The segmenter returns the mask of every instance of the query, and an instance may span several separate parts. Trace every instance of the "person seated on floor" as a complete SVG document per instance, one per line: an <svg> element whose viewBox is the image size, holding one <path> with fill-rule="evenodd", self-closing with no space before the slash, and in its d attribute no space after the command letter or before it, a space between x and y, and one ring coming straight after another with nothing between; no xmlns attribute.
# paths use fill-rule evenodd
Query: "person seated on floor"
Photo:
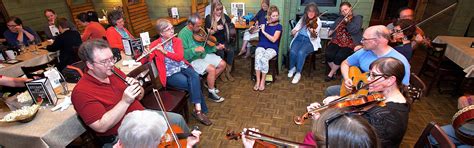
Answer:
<svg viewBox="0 0 474 148"><path fill-rule="evenodd" d="M411 100L407 100L406 96L401 92L401 88L404 87L402 82L406 74L405 70L406 70L405 64L399 60L393 57L381 57L370 64L368 78L368 88L369 94L381 94L386 99L383 100L384 106L380 106L376 104L367 108L362 115L375 129L383 147L399 147L407 128L410 108L409 108ZM323 104L327 105L340 96L331 96L324 99ZM309 108L313 108L321 106L317 103L312 103Z"/></svg>
<svg viewBox="0 0 474 148"><path fill-rule="evenodd" d="M32 79L20 77L19 78L15 78L6 76L0 75L0 86L15 87L25 87L25 82L28 82L32 80Z"/></svg>
<svg viewBox="0 0 474 148"><path fill-rule="evenodd" d="M57 25L56 22L57 16L54 10L50 9L45 9L44 11L44 15L47 19L48 20L47 24L44 25L43 30L45 32L47 40L48 39L55 39L60 33L60 32ZM77 31L77 29L75 25L72 22L68 21L68 26L70 26L70 30Z"/></svg>
<svg viewBox="0 0 474 148"><path fill-rule="evenodd" d="M362 37L362 32L361 30L363 18L361 15L357 15L353 13L352 6L349 2L342 2L340 5L340 15L335 22L330 28L331 40L326 50L326 61L330 67L330 71L325 79L326 82L336 79L335 75L337 71L341 66L341 63L349 56L359 49L360 42Z"/></svg>
<svg viewBox="0 0 474 148"><path fill-rule="evenodd" d="M239 52L238 56L240 56L245 53L244 59L245 58L249 57L251 53L250 49L247 49L251 46L248 43L250 39L259 35L258 32L259 34L258 26L267 22L266 18L268 9L270 4L269 1L271 0L261 0L261 8L254 17L249 21L253 21L254 23L254 25L250 26L249 29L246 29L243 36L243 41L240 52Z"/></svg>
<svg viewBox="0 0 474 148"><path fill-rule="evenodd" d="M391 46L397 51L403 55L410 61L413 55L413 53L412 40L414 43L414 35L416 35L416 29L415 22L411 20L407 19L401 19L394 23L395 27L392 31L392 37Z"/></svg>
<svg viewBox="0 0 474 148"><path fill-rule="evenodd" d="M279 11L276 6L272 5L268 10L267 16L268 22L260 25L259 40L255 53L255 62L256 82L253 90L257 91L258 90L263 91L265 88L265 81L266 75L269 70L269 61L278 54L281 34L282 30L282 26L279 22Z"/></svg>
<svg viewBox="0 0 474 148"><path fill-rule="evenodd" d="M48 45L46 49L51 52L57 51L59 50L60 51L59 56L59 62L57 66L59 71L62 71L66 66L74 63L80 60L79 59L76 49L82 44L82 42L79 31L71 30L72 27L68 20L65 18L60 18L55 21L56 22L55 26L58 26L59 32L62 34L57 35L52 45Z"/></svg>
<svg viewBox="0 0 474 148"><path fill-rule="evenodd" d="M110 146L116 143L117 129L120 127L123 117L129 113L136 110L145 110L140 101L144 95L144 90L139 84L138 80L128 77L119 69L113 65L116 61L109 46L105 40L88 40L81 45L79 51L79 56L84 63L86 63L86 67L84 71L84 75L79 81L73 90L71 100L77 113L84 123L96 132L99 141L106 146ZM166 114L172 124L176 124L182 128L184 132L189 133L189 129L181 115L174 113L166 112ZM161 114L165 113L161 111L155 111ZM117 73L115 75L113 71Z"/></svg>
<svg viewBox="0 0 474 148"><path fill-rule="evenodd" d="M472 148L474 145L470 145L465 143L462 141L457 137L455 129L454 129L452 124L448 124L441 127L443 131L447 134L450 140L455 144L457 148ZM467 96L461 96L458 100L458 109L460 110L462 109L470 106L473 107L474 103L474 96L470 95L465 95ZM429 138L429 142L430 141L433 147L435 147L439 146L437 141L430 134ZM470 136L474 136L474 129L470 129L466 128L462 131L469 135L470 133ZM469 122L465 124L470 124L472 125L474 121L470 120L472 121L467 121Z"/></svg>
<svg viewBox="0 0 474 148"><path fill-rule="evenodd" d="M7 42L10 47L18 48L22 47L19 45L24 45L26 46L30 44L28 43L34 42L38 43L40 42L40 38L38 34L33 30L28 27L24 26L23 27L22 21L20 18L13 16L8 19L7 24L8 30L4 31L4 36L7 41Z"/></svg>
<svg viewBox="0 0 474 148"><path fill-rule="evenodd" d="M158 75L160 79L161 84L165 87L168 85L175 88L185 90L189 92L191 101L195 106L195 108L192 114L194 117L202 123L208 126L212 124L212 123L205 114L209 111L208 110L205 100L205 98L202 94L201 84L199 74L192 68L190 63L184 58L184 52L181 39L174 37L174 28L170 21L166 19L158 19L156 22L156 27L157 32L161 37L154 41L150 44L150 48L158 48L149 55L147 59L143 59L141 63L149 62L156 61L156 65L159 73ZM173 38L169 41L164 43L163 42L171 38Z"/></svg>
<svg viewBox="0 0 474 148"><path fill-rule="evenodd" d="M138 110L128 113L124 118L121 125L118 129L118 142L114 146L114 148L155 148L167 138L164 137L168 129L168 127L165 119L155 111L145 110ZM193 135L187 138L186 148L190 148L199 142L201 132L195 130L190 133Z"/></svg>
<svg viewBox="0 0 474 148"><path fill-rule="evenodd" d="M347 148L351 147L370 148L376 148L380 147L380 141L378 138L374 128L361 116L355 113L344 111L343 109L331 108L325 111L319 115L319 112L317 115L313 116L312 131L308 132L303 142L304 144L313 145L319 147L342 147ZM242 140L245 148L251 148L255 145L255 140L248 138L243 135ZM249 129L253 131L259 132L258 129Z"/></svg>
<svg viewBox="0 0 474 148"><path fill-rule="evenodd" d="M203 75L207 73L207 85L210 99L215 102L220 102L224 101L224 98L218 95L219 91L215 86L215 82L217 77L224 71L227 65L225 61L215 54L216 50L223 50L224 48L223 46L219 46L213 47L206 45L205 47L203 42L199 42L193 39L193 32L199 32L201 28L203 21L199 15L195 13L189 16L186 26L179 32L178 37L182 40L184 51L184 57L187 61L191 62L192 67L198 74Z"/></svg>
<svg viewBox="0 0 474 148"><path fill-rule="evenodd" d="M216 47L223 50L218 50L214 53L219 56L226 61L227 65L226 65L224 73L220 77L223 82L230 81L234 81L234 79L230 73L232 69L234 58L234 50L233 43L231 43L230 29L231 21L227 15L222 12L223 6L220 1L212 2L212 8L211 15L208 15L205 19L205 27L208 33L216 37L217 42Z"/></svg>
<svg viewBox="0 0 474 148"><path fill-rule="evenodd" d="M322 25L321 21L318 16L319 16L319 9L315 3L309 3L305 8L304 14L303 18L298 21L298 22L292 30L291 33L294 37L290 44L289 61L289 65L288 78L294 77L291 83L296 84L299 82L303 68L306 57L311 53L318 50L321 46L320 42L321 40L318 34ZM310 28L306 25L311 23L317 23L317 28Z"/></svg>
<svg viewBox="0 0 474 148"><path fill-rule="evenodd" d="M77 19L80 20L80 24L85 27L83 34L81 36L82 41L85 41L89 39L103 39L106 35L106 31L103 26L99 23L99 18L98 20L97 12L93 11L89 11L85 13L84 12L77 15Z"/></svg>
<svg viewBox="0 0 474 148"><path fill-rule="evenodd" d="M107 40L110 45L111 48L116 48L123 52L124 48L122 40L123 39L134 39L134 37L125 27L125 21L123 12L121 10L117 9L118 10L113 10L108 12L107 17L108 21L111 26L107 28L106 32L106 36Z"/></svg>
<svg viewBox="0 0 474 148"><path fill-rule="evenodd" d="M404 64L405 72L402 82L405 85L409 85L410 71L410 65L407 59L401 54L388 45L388 43L391 39L389 30L385 26L381 25L378 25L369 27L365 30L361 41L363 45L363 48L357 51L346 59L341 63L341 73L343 77L344 81L344 86L350 90L352 87L352 80L349 76L349 66L356 66L363 72L369 71L369 65L374 61L382 57L393 57L399 60ZM325 94L327 96L331 96L340 95L340 91L341 85L335 85L327 88Z"/></svg>

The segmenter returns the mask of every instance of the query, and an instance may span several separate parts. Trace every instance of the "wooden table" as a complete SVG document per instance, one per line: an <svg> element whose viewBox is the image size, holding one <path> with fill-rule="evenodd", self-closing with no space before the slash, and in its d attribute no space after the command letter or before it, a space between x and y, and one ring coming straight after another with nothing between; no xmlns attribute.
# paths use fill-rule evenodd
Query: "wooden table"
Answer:
<svg viewBox="0 0 474 148"><path fill-rule="evenodd" d="M447 57L458 65L463 68L466 73L466 77L474 77L474 49L469 46L474 42L474 38L470 37L466 37L446 36L438 36L432 41L434 42L447 44L447 48L445 54L446 58Z"/></svg>
<svg viewBox="0 0 474 148"><path fill-rule="evenodd" d="M13 64L2 63L2 65L6 67L0 68L0 75L3 75L11 77L18 77L24 74L22 70L21 71L21 67L26 67L38 65L45 63L57 57L57 52L48 52L45 48L46 46L50 44L50 43L46 41L41 44L41 46L37 46L38 50L34 51L35 46L29 46L26 51L22 51L22 53L16 57L17 60L21 60L21 62Z"/></svg>
<svg viewBox="0 0 474 148"><path fill-rule="evenodd" d="M86 130L81 123L73 106L72 105L66 110L61 112L61 111L52 112L51 110L52 106L41 108L34 119L27 123L21 123L17 122L9 123L0 123L0 146L11 147L64 147L85 132ZM131 56L125 56L122 52L122 60L116 63L116 66L126 74L130 72L138 66L132 66L130 67L121 65L123 61L131 59ZM71 92L76 84L68 84L68 90ZM64 96L58 95L58 104L63 101ZM0 117L2 117L8 113L3 112L2 114L0 111Z"/></svg>

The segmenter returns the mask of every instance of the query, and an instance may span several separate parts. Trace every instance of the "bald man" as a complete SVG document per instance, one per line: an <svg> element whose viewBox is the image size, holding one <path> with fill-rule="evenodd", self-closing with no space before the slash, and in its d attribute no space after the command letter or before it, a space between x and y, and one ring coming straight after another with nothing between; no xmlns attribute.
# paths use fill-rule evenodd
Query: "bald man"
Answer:
<svg viewBox="0 0 474 148"><path fill-rule="evenodd" d="M356 66L363 72L369 71L369 67L371 63L379 58L384 57L392 57L397 59L401 61L404 65L405 71L405 75L402 81L404 85L409 85L410 69L410 65L408 61L404 56L388 45L390 38L391 33L389 29L382 25L376 25L368 28L364 31L363 36L361 42L363 44L363 48L357 51L341 63L341 73L345 82L344 86L349 89L351 89L352 81L349 77L349 66ZM341 85L335 85L327 88L325 96L330 96L339 95Z"/></svg>

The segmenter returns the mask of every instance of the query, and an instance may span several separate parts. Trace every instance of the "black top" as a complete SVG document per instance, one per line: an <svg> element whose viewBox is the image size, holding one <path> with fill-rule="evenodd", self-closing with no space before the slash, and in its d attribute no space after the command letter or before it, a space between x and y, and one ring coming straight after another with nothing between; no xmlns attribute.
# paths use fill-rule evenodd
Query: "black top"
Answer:
<svg viewBox="0 0 474 148"><path fill-rule="evenodd" d="M376 106L368 110L367 113L362 116L368 120L368 121L376 130L377 135L380 140L383 147L391 147L398 148L403 138L406 131L408 122L409 110L408 104L404 103L398 103L388 102L385 107Z"/></svg>
<svg viewBox="0 0 474 148"><path fill-rule="evenodd" d="M80 33L77 31L68 30L63 33L57 36L53 44L47 46L47 50L52 52L55 51L60 50L58 69L60 71L66 67L66 66L78 61L79 60L77 52L73 47L76 47L77 50L82 43Z"/></svg>
<svg viewBox="0 0 474 148"><path fill-rule="evenodd" d="M226 32L227 28L225 24L224 27L224 29L216 31L213 35L216 37L218 43L225 44L227 40ZM205 23L205 28L211 28L211 15L206 16ZM224 14L224 16L226 20L226 24L228 24L228 26L231 22L231 18ZM222 20L219 20L217 25L223 25L223 24ZM207 32L207 29L206 30Z"/></svg>

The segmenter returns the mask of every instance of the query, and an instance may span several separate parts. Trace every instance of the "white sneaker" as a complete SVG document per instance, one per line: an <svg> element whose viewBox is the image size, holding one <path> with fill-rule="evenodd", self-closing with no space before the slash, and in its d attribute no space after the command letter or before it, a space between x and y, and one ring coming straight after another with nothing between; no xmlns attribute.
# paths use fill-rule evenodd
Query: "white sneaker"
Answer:
<svg viewBox="0 0 474 148"><path fill-rule="evenodd" d="M293 84L297 84L299 81L301 77L301 74L300 73L296 73L291 83Z"/></svg>
<svg viewBox="0 0 474 148"><path fill-rule="evenodd" d="M295 67L291 68L288 72L288 78L294 77L293 76L296 71L296 68Z"/></svg>
<svg viewBox="0 0 474 148"><path fill-rule="evenodd" d="M221 91L216 88L213 89L208 89L209 92L212 92L210 91L217 93L219 93Z"/></svg>

